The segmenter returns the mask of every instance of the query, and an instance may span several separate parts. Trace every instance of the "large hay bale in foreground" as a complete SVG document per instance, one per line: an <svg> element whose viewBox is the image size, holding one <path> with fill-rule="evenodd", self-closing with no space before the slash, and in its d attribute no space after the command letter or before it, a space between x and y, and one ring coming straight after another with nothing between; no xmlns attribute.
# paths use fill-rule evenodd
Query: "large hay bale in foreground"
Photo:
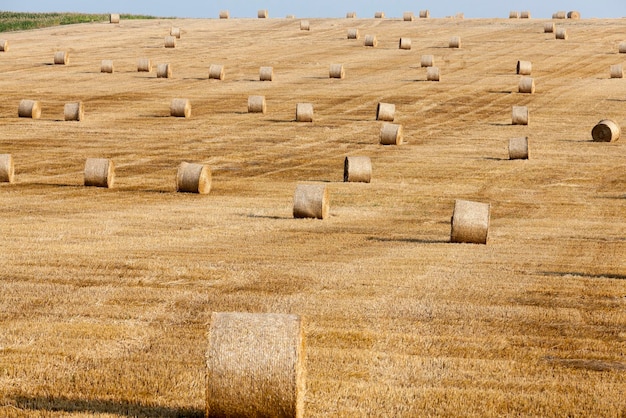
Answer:
<svg viewBox="0 0 626 418"><path fill-rule="evenodd" d="M370 157L362 156L347 156L344 161L344 177L343 175L344 182L360 182L369 183L371 180L372 166Z"/></svg>
<svg viewBox="0 0 626 418"><path fill-rule="evenodd" d="M262 18L268 18L268 10L266 9L259 9L257 13L257 17L261 19Z"/></svg>
<svg viewBox="0 0 626 418"><path fill-rule="evenodd" d="M456 36L455 36L451 38L449 42L449 48L461 48L461 41L460 37Z"/></svg>
<svg viewBox="0 0 626 418"><path fill-rule="evenodd" d="M176 98L171 101L170 110L170 115L174 117L180 117L187 118L191 117L191 104L189 99L180 98Z"/></svg>
<svg viewBox="0 0 626 418"><path fill-rule="evenodd" d="M411 38L401 37L399 41L399 49L406 50L410 50L412 42L411 43Z"/></svg>
<svg viewBox="0 0 626 418"><path fill-rule="evenodd" d="M535 92L535 83L533 78L524 76L525 77L521 77L519 83L518 88L518 92L521 93L534 94Z"/></svg>
<svg viewBox="0 0 626 418"><path fill-rule="evenodd" d="M377 105L376 114L376 120L392 122L395 116L395 104L392 104L379 102Z"/></svg>
<svg viewBox="0 0 626 418"><path fill-rule="evenodd" d="M519 137L517 138L511 138L508 145L509 155L509 160L522 159L529 159L528 142L528 137Z"/></svg>
<svg viewBox="0 0 626 418"><path fill-rule="evenodd" d="M104 73L113 73L114 71L113 61L111 60L102 60L101 63L101 72Z"/></svg>
<svg viewBox="0 0 626 418"><path fill-rule="evenodd" d="M113 187L115 178L115 171L113 161L105 158L88 158L86 161L84 171L84 185L89 186L111 188Z"/></svg>
<svg viewBox="0 0 626 418"><path fill-rule="evenodd" d="M0 154L0 182L9 183L14 183L14 165L13 158L11 154Z"/></svg>
<svg viewBox="0 0 626 418"><path fill-rule="evenodd" d="M364 41L364 46L369 47L376 47L377 45L377 39L375 35L366 35Z"/></svg>
<svg viewBox="0 0 626 418"><path fill-rule="evenodd" d="M296 107L296 122L313 122L313 118L314 112L313 104L309 103L298 103Z"/></svg>
<svg viewBox="0 0 626 418"><path fill-rule="evenodd" d="M352 29L348 29L347 34L347 39L359 39L360 37L359 30L355 28L350 28Z"/></svg>
<svg viewBox="0 0 626 418"><path fill-rule="evenodd" d="M512 125L528 125L529 121L529 114L527 106L512 106Z"/></svg>
<svg viewBox="0 0 626 418"><path fill-rule="evenodd" d="M229 10L221 10L219 13L219 19L229 19L230 17L230 15Z"/></svg>
<svg viewBox="0 0 626 418"><path fill-rule="evenodd" d="M345 75L345 73L344 68L342 64L331 64L329 70L329 78L331 78L344 79Z"/></svg>
<svg viewBox="0 0 626 418"><path fill-rule="evenodd" d="M434 56L429 54L425 55L422 55L421 57L421 61L420 63L421 67L432 67L434 64Z"/></svg>
<svg viewBox="0 0 626 418"><path fill-rule="evenodd" d="M8 40L0 39L0 52L8 52L9 50L9 44Z"/></svg>
<svg viewBox="0 0 626 418"><path fill-rule="evenodd" d="M621 64L617 64L615 65L611 65L610 70L610 78L622 78L624 77L624 73L623 68Z"/></svg>
<svg viewBox="0 0 626 418"><path fill-rule="evenodd" d="M269 66L262 66L264 67L260 67L259 73L259 77L260 81L273 81L273 77L274 73L273 71L273 67Z"/></svg>
<svg viewBox="0 0 626 418"><path fill-rule="evenodd" d="M67 52L63 51L59 51L55 53L54 58L54 64L57 65L65 65L69 64L69 55Z"/></svg>
<svg viewBox="0 0 626 418"><path fill-rule="evenodd" d="M172 68L170 64L167 63L157 64L157 78L171 78L172 76Z"/></svg>
<svg viewBox="0 0 626 418"><path fill-rule="evenodd" d="M120 15L118 14L110 14L110 23L115 24L121 23L120 22Z"/></svg>
<svg viewBox="0 0 626 418"><path fill-rule="evenodd" d="M64 106L64 117L65 121L82 121L84 118L84 108L82 100L77 102L67 103Z"/></svg>
<svg viewBox="0 0 626 418"><path fill-rule="evenodd" d="M137 71L140 72L151 72L152 70L152 63L150 59L146 58L142 58L138 60Z"/></svg>
<svg viewBox="0 0 626 418"><path fill-rule="evenodd" d="M193 163L182 162L178 167L176 179L176 188L177 192L207 194L209 193L211 188L212 176L210 168L206 165Z"/></svg>
<svg viewBox="0 0 626 418"><path fill-rule="evenodd" d="M222 313L214 312L211 316L208 335L208 346L206 354L206 417L255 417L302 418L304 414L304 399L306 387L305 339L303 329L303 322L298 315L266 313Z"/></svg>
<svg viewBox="0 0 626 418"><path fill-rule="evenodd" d="M261 113L266 114L266 101L265 96L257 95L252 95L248 97L248 113Z"/></svg>
<svg viewBox="0 0 626 418"><path fill-rule="evenodd" d="M487 240L490 221L490 204L463 200L456 200L451 221L451 232L450 241L454 243L463 243L486 244Z"/></svg>
<svg viewBox="0 0 626 418"><path fill-rule="evenodd" d="M176 38L173 36L166 36L165 39L164 44L165 48L175 48L176 46Z"/></svg>
<svg viewBox="0 0 626 418"><path fill-rule="evenodd" d="M209 79L223 80L225 76L224 67L223 65L213 64L211 64L209 68Z"/></svg>
<svg viewBox="0 0 626 418"><path fill-rule="evenodd" d="M293 218L309 218L324 219L328 217L329 209L329 199L327 189L325 185L317 184L298 184L294 193L293 210Z"/></svg>
<svg viewBox="0 0 626 418"><path fill-rule="evenodd" d="M608 119L603 119L595 125L592 131L592 138L594 142L611 142L616 141L620 138L621 134L621 128L619 124L612 120Z"/></svg>
<svg viewBox="0 0 626 418"><path fill-rule="evenodd" d="M403 132L402 125L390 123L384 123L381 128L379 136L379 141L381 145L401 145L403 142Z"/></svg>
<svg viewBox="0 0 626 418"><path fill-rule="evenodd" d="M430 67L427 67L427 81L440 81L440 71L438 67L434 66Z"/></svg>
<svg viewBox="0 0 626 418"><path fill-rule="evenodd" d="M26 118L39 119L41 116L41 107L39 101L29 100L24 99L20 101L18 108L18 117L22 118Z"/></svg>
<svg viewBox="0 0 626 418"><path fill-rule="evenodd" d="M532 69L532 63L529 61L525 61L519 60L517 61L516 70L516 74L521 75L531 75Z"/></svg>

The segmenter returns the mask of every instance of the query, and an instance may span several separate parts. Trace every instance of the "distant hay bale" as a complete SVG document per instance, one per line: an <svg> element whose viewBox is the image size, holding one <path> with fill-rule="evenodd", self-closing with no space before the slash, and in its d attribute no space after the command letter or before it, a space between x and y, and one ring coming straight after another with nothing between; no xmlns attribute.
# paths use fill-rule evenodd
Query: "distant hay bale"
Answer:
<svg viewBox="0 0 626 418"><path fill-rule="evenodd" d="M260 18L268 18L268 10L266 9L260 9L259 11L258 9L257 17Z"/></svg>
<svg viewBox="0 0 626 418"><path fill-rule="evenodd" d="M376 114L376 120L382 121L393 122L395 115L395 104L392 104L379 102L377 105Z"/></svg>
<svg viewBox="0 0 626 418"><path fill-rule="evenodd" d="M385 18L385 13L381 11L378 11L377 13L376 11L374 17L378 19L382 19Z"/></svg>
<svg viewBox="0 0 626 418"><path fill-rule="evenodd" d="M225 75L224 69L223 65L213 64L211 64L209 68L209 79L223 80Z"/></svg>
<svg viewBox="0 0 626 418"><path fill-rule="evenodd" d="M301 21L300 22L300 30L309 31L310 31L310 24L308 20L303 20Z"/></svg>
<svg viewBox="0 0 626 418"><path fill-rule="evenodd" d="M452 37L449 42L449 48L461 48L461 41L460 37L456 36L454 37Z"/></svg>
<svg viewBox="0 0 626 418"><path fill-rule="evenodd" d="M230 17L230 15L229 10L221 10L219 13L219 19L229 19Z"/></svg>
<svg viewBox="0 0 626 418"><path fill-rule="evenodd" d="M421 67L432 67L434 64L434 56L432 55L422 55L421 58Z"/></svg>
<svg viewBox="0 0 626 418"><path fill-rule="evenodd" d="M487 240L490 221L490 204L463 200L456 200L451 221L451 232L450 241L453 243L464 243L487 244Z"/></svg>
<svg viewBox="0 0 626 418"><path fill-rule="evenodd" d="M420 10L419 15L420 18L430 18L430 14L429 10Z"/></svg>
<svg viewBox="0 0 626 418"><path fill-rule="evenodd" d="M329 209L329 199L327 189L325 185L315 184L298 184L294 193L293 210L293 218L307 218L324 219L328 217Z"/></svg>
<svg viewBox="0 0 626 418"><path fill-rule="evenodd" d="M532 63L529 61L523 61L519 60L517 61L516 70L516 74L521 75L530 75L532 71Z"/></svg>
<svg viewBox="0 0 626 418"><path fill-rule="evenodd" d="M170 115L174 117L180 117L187 118L191 117L191 102L187 99L180 98L176 98L171 101L170 108Z"/></svg>
<svg viewBox="0 0 626 418"><path fill-rule="evenodd" d="M138 60L137 71L140 72L151 72L152 70L152 63L150 59L146 58L142 58Z"/></svg>
<svg viewBox="0 0 626 418"><path fill-rule="evenodd" d="M331 78L344 79L345 75L345 73L344 68L342 64L331 64L329 70L329 78Z"/></svg>
<svg viewBox="0 0 626 418"><path fill-rule="evenodd" d="M14 165L13 158L11 154L0 154L0 182L9 183L14 183Z"/></svg>
<svg viewBox="0 0 626 418"><path fill-rule="evenodd" d="M626 40L625 42L621 42L619 45L619 53L625 53L626 55Z"/></svg>
<svg viewBox="0 0 626 418"><path fill-rule="evenodd" d="M113 161L105 158L87 158L86 161L84 171L84 186L112 188L114 184L115 176L115 170Z"/></svg>
<svg viewBox="0 0 626 418"><path fill-rule="evenodd" d="M260 67L259 73L259 77L260 81L273 81L273 77L274 73L273 71L273 67L269 66L262 66L264 67Z"/></svg>
<svg viewBox="0 0 626 418"><path fill-rule="evenodd" d="M371 183L372 166L370 157L362 156L346 156L344 162L344 177L343 175L344 182L358 182Z"/></svg>
<svg viewBox="0 0 626 418"><path fill-rule="evenodd" d="M302 320L298 315L266 313L223 313L213 312L211 317L208 335L208 346L206 354L206 417L253 417L302 418L304 414L304 400L306 388L305 343Z"/></svg>
<svg viewBox="0 0 626 418"><path fill-rule="evenodd" d="M313 118L314 112L313 104L309 103L298 103L296 107L296 122L313 122Z"/></svg>
<svg viewBox="0 0 626 418"><path fill-rule="evenodd" d="M554 33L555 31L555 23L553 22L546 22L544 25L544 33Z"/></svg>
<svg viewBox="0 0 626 418"><path fill-rule="evenodd" d="M464 13L460 12L455 14L455 18L460 19L464 19Z"/></svg>
<svg viewBox="0 0 626 418"><path fill-rule="evenodd" d="M567 15L568 14L564 11L558 11L554 13L553 12L552 19L566 19Z"/></svg>
<svg viewBox="0 0 626 418"><path fill-rule="evenodd" d="M0 52L8 52L9 50L9 44L8 40L6 40L0 39Z"/></svg>
<svg viewBox="0 0 626 418"><path fill-rule="evenodd" d="M356 12L347 12L346 14L346 18L348 18L353 19L357 17Z"/></svg>
<svg viewBox="0 0 626 418"><path fill-rule="evenodd" d="M612 120L608 119L603 119L596 124L592 130L592 138L594 142L611 142L616 141L620 138L621 134L621 128L619 124Z"/></svg>
<svg viewBox="0 0 626 418"><path fill-rule="evenodd" d="M521 19L529 19L531 18L531 14L530 11L521 11L520 16Z"/></svg>
<svg viewBox="0 0 626 418"><path fill-rule="evenodd" d="M567 13L567 18L569 19L576 20L580 19L581 16L579 12L577 11L571 11Z"/></svg>
<svg viewBox="0 0 626 418"><path fill-rule="evenodd" d="M369 47L376 47L377 45L377 39L375 35L366 35L364 41L364 46Z"/></svg>
<svg viewBox="0 0 626 418"><path fill-rule="evenodd" d="M116 24L120 23L120 15L118 14L110 14L110 23L112 24Z"/></svg>
<svg viewBox="0 0 626 418"><path fill-rule="evenodd" d="M162 64L158 64L157 67L157 78L171 78L172 76L172 68L170 64L164 63Z"/></svg>
<svg viewBox="0 0 626 418"><path fill-rule="evenodd" d="M524 76L522 77L521 77L519 82L518 91L520 93L530 94L534 94L535 92L535 83L533 78Z"/></svg>
<svg viewBox="0 0 626 418"><path fill-rule="evenodd" d="M69 64L69 55L67 52L63 51L59 51L55 53L54 58L54 64L57 65L65 65Z"/></svg>
<svg viewBox="0 0 626 418"><path fill-rule="evenodd" d="M292 14L288 14L287 16L286 14L286 19L295 19L296 16Z"/></svg>
<svg viewBox="0 0 626 418"><path fill-rule="evenodd" d="M529 121L529 114L527 106L512 106L512 125L528 125Z"/></svg>
<svg viewBox="0 0 626 418"><path fill-rule="evenodd" d="M415 19L414 13L412 12L404 12L403 15L403 21L414 21Z"/></svg>
<svg viewBox="0 0 626 418"><path fill-rule="evenodd" d="M411 48L411 38L401 37L399 41L399 49L406 50L410 50Z"/></svg>
<svg viewBox="0 0 626 418"><path fill-rule="evenodd" d="M379 141L381 145L401 145L403 142L403 134L402 125L389 123L384 123L381 128L379 137Z"/></svg>
<svg viewBox="0 0 626 418"><path fill-rule="evenodd" d="M176 46L176 38L173 36L166 36L165 39L164 44L165 48L175 48Z"/></svg>
<svg viewBox="0 0 626 418"><path fill-rule="evenodd" d="M84 118L84 107L82 101L67 103L64 106L64 121L82 121Z"/></svg>
<svg viewBox="0 0 626 418"><path fill-rule="evenodd" d="M558 39L563 40L567 40L568 38L568 33L566 29L564 28L557 28L555 34L555 38Z"/></svg>
<svg viewBox="0 0 626 418"><path fill-rule="evenodd" d="M181 29L178 27L171 27L170 30L170 36L172 36L178 39L180 39L181 35Z"/></svg>
<svg viewBox="0 0 626 418"><path fill-rule="evenodd" d="M101 63L101 72L104 73L113 73L114 71L113 61L111 60L102 60Z"/></svg>
<svg viewBox="0 0 626 418"><path fill-rule="evenodd" d="M210 168L206 165L193 163L182 162L178 167L176 179L176 188L177 192L189 193L206 194L210 193L212 177Z"/></svg>
<svg viewBox="0 0 626 418"><path fill-rule="evenodd" d="M520 16L518 11L510 11L509 16L510 19L518 19Z"/></svg>
<svg viewBox="0 0 626 418"><path fill-rule="evenodd" d="M622 78L624 77L624 73L623 68L621 64L617 64L615 65L611 65L610 68L610 78Z"/></svg>
<svg viewBox="0 0 626 418"><path fill-rule="evenodd" d="M528 142L528 137L519 137L517 138L510 138L508 147L509 153L509 160L522 159L529 159Z"/></svg>
<svg viewBox="0 0 626 418"><path fill-rule="evenodd" d="M266 114L266 101L265 96L257 95L253 95L248 97L248 113L261 113Z"/></svg>
<svg viewBox="0 0 626 418"><path fill-rule="evenodd" d="M352 29L348 29L347 34L347 39L359 39L360 37L359 30L355 28L350 28Z"/></svg>
<svg viewBox="0 0 626 418"><path fill-rule="evenodd" d="M18 117L25 118L39 119L41 116L41 107L39 101L29 100L21 100L18 107Z"/></svg>
<svg viewBox="0 0 626 418"><path fill-rule="evenodd" d="M438 67L434 66L430 67L427 67L427 81L440 81L440 71Z"/></svg>

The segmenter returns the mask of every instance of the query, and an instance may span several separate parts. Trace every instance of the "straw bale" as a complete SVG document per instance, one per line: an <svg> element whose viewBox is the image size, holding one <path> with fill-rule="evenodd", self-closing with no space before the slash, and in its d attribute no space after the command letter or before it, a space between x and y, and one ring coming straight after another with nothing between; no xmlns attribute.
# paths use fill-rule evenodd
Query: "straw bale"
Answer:
<svg viewBox="0 0 626 418"><path fill-rule="evenodd" d="M293 218L307 218L324 219L328 217L329 209L329 201L328 192L326 186L322 184L298 184L294 193L293 208Z"/></svg>
<svg viewBox="0 0 626 418"><path fill-rule="evenodd" d="M39 101L29 100L21 100L18 107L18 116L23 118L27 118L38 119L41 117L41 107Z"/></svg>
<svg viewBox="0 0 626 418"><path fill-rule="evenodd" d="M313 118L314 112L313 104L309 103L298 103L296 107L296 122L313 122Z"/></svg>
<svg viewBox="0 0 626 418"><path fill-rule="evenodd" d="M14 165L13 158L11 154L0 154L0 182L9 183L14 183Z"/></svg>
<svg viewBox="0 0 626 418"><path fill-rule="evenodd" d="M223 65L213 64L211 64L209 68L209 79L223 80L225 75L224 69Z"/></svg>
<svg viewBox="0 0 626 418"><path fill-rule="evenodd" d="M230 17L230 15L229 10L221 10L219 13L219 19L229 19Z"/></svg>
<svg viewBox="0 0 626 418"><path fill-rule="evenodd" d="M532 69L532 63L529 61L523 61L519 60L521 61L517 61L516 69L516 73L519 75L531 75Z"/></svg>
<svg viewBox="0 0 626 418"><path fill-rule="evenodd" d="M57 65L64 65L69 64L69 55L67 52L63 51L59 51L55 53L54 58L54 64Z"/></svg>
<svg viewBox="0 0 626 418"><path fill-rule="evenodd" d="M64 117L65 121L82 121L84 118L84 107L82 101L67 103L64 106Z"/></svg>
<svg viewBox="0 0 626 418"><path fill-rule="evenodd" d="M87 158L86 161L84 171L84 185L89 186L111 188L113 187L115 178L115 170L113 161L105 158Z"/></svg>
<svg viewBox="0 0 626 418"><path fill-rule="evenodd" d="M626 41L619 43L619 53L625 53L626 55Z"/></svg>
<svg viewBox="0 0 626 418"><path fill-rule="evenodd" d="M353 19L357 17L356 12L347 12L346 14L346 18L353 18Z"/></svg>
<svg viewBox="0 0 626 418"><path fill-rule="evenodd" d="M150 59L146 58L142 58L138 60L137 72L151 72L152 70L152 63Z"/></svg>
<svg viewBox="0 0 626 418"><path fill-rule="evenodd" d="M394 120L395 114L395 104L392 104L379 102L377 105L376 114L376 120L391 122L395 121Z"/></svg>
<svg viewBox="0 0 626 418"><path fill-rule="evenodd" d="M268 18L268 10L266 9L260 9L259 11L258 9L257 17L260 18Z"/></svg>
<svg viewBox="0 0 626 418"><path fill-rule="evenodd" d="M531 14L530 11L521 11L520 16L521 19L529 19L531 18Z"/></svg>
<svg viewBox="0 0 626 418"><path fill-rule="evenodd" d="M115 24L119 24L120 22L120 15L118 14L110 14L110 23Z"/></svg>
<svg viewBox="0 0 626 418"><path fill-rule="evenodd" d="M9 44L8 40L6 40L0 39L0 52L8 52L9 50Z"/></svg>
<svg viewBox="0 0 626 418"><path fill-rule="evenodd" d="M553 22L546 22L544 25L544 33L554 33L555 31L555 23Z"/></svg>
<svg viewBox="0 0 626 418"><path fill-rule="evenodd" d="M422 55L421 58L421 67L430 67L434 65L434 56L432 55Z"/></svg>
<svg viewBox="0 0 626 418"><path fill-rule="evenodd" d="M170 115L174 117L180 117L187 118L191 117L191 104L189 99L176 98L171 101L170 110Z"/></svg>
<svg viewBox="0 0 626 418"><path fill-rule="evenodd" d="M309 31L310 31L310 22L307 20L303 20L301 21L300 22L300 30Z"/></svg>
<svg viewBox="0 0 626 418"><path fill-rule="evenodd" d="M451 235L450 240L454 243L463 243L486 244L487 240L490 221L490 204L463 200L455 200L453 215L451 221Z"/></svg>
<svg viewBox="0 0 626 418"><path fill-rule="evenodd" d="M376 47L377 45L377 39L375 35L366 35L365 38L364 42L364 46L371 47Z"/></svg>
<svg viewBox="0 0 626 418"><path fill-rule="evenodd" d="M269 66L263 66L265 67L260 67L259 73L259 77L260 81L273 81L273 77L274 73L273 71L273 67Z"/></svg>
<svg viewBox="0 0 626 418"><path fill-rule="evenodd" d="M529 121L529 114L527 106L512 106L512 125L528 125Z"/></svg>
<svg viewBox="0 0 626 418"><path fill-rule="evenodd" d="M113 61L111 60L102 60L101 63L101 72L104 73L113 73L114 71Z"/></svg>
<svg viewBox="0 0 626 418"><path fill-rule="evenodd" d="M509 153L509 160L520 159L529 159L528 141L528 137L520 137L516 138L510 138L508 147Z"/></svg>
<svg viewBox="0 0 626 418"><path fill-rule="evenodd" d="M427 81L440 81L440 71L438 67L434 66L430 67L427 67Z"/></svg>
<svg viewBox="0 0 626 418"><path fill-rule="evenodd" d="M342 79L345 77L345 73L344 68L342 64L331 64L329 70L329 78L335 78Z"/></svg>
<svg viewBox="0 0 626 418"><path fill-rule="evenodd" d="M355 28L350 28L352 29L348 29L347 34L347 39L359 39L360 37L359 30Z"/></svg>
<svg viewBox="0 0 626 418"><path fill-rule="evenodd" d="M615 65L611 65L610 68L610 78L622 78L624 77L624 73L623 68L621 64L617 64Z"/></svg>
<svg viewBox="0 0 626 418"><path fill-rule="evenodd" d="M410 50L411 48L411 38L401 37L399 41L399 49L406 50Z"/></svg>
<svg viewBox="0 0 626 418"><path fill-rule="evenodd" d="M176 179L176 188L177 192L208 194L211 188L212 175L209 166L201 164L182 162L178 167Z"/></svg>
<svg viewBox="0 0 626 418"><path fill-rule="evenodd" d="M430 18L430 11L428 10L421 10L419 13L419 17L422 18Z"/></svg>
<svg viewBox="0 0 626 418"><path fill-rule="evenodd" d="M415 19L414 13L409 11L410 12L404 12L403 15L403 20L406 21L414 21Z"/></svg>
<svg viewBox="0 0 626 418"><path fill-rule="evenodd" d="M402 125L389 123L384 123L381 128L379 137L381 145L399 145L403 143L403 132Z"/></svg>
<svg viewBox="0 0 626 418"><path fill-rule="evenodd" d="M576 20L580 19L581 15L580 16L580 12L576 11L569 11L567 14L567 18L569 19Z"/></svg>
<svg viewBox="0 0 626 418"><path fill-rule="evenodd" d="M509 16L510 19L518 19L520 16L519 12L517 11L510 11Z"/></svg>
<svg viewBox="0 0 626 418"><path fill-rule="evenodd" d="M344 182L360 182L369 183L371 180L372 166L370 157L364 156L346 156L344 162Z"/></svg>
<svg viewBox="0 0 626 418"><path fill-rule="evenodd" d="M608 119L603 119L596 124L592 130L592 138L594 142L611 142L616 141L620 138L621 134L621 128L619 124L612 120Z"/></svg>
<svg viewBox="0 0 626 418"><path fill-rule="evenodd" d="M555 38L558 39L563 40L567 40L568 38L568 33L566 29L564 28L557 28L555 34Z"/></svg>
<svg viewBox="0 0 626 418"><path fill-rule="evenodd" d="M181 29L178 27L171 27L170 30L170 36L172 36L176 38L176 39L180 39L181 35Z"/></svg>
<svg viewBox="0 0 626 418"><path fill-rule="evenodd" d="M257 95L252 95L248 97L248 113L261 113L266 114L266 101L265 96Z"/></svg>
<svg viewBox="0 0 626 418"><path fill-rule="evenodd" d="M523 93L534 94L535 90L535 83L533 78L524 76L522 77L521 77L519 82L518 91L519 93Z"/></svg>
<svg viewBox="0 0 626 418"><path fill-rule="evenodd" d="M461 48L461 41L460 37L456 36L454 37L452 37L449 42L449 48Z"/></svg>
<svg viewBox="0 0 626 418"><path fill-rule="evenodd" d="M157 64L157 78L171 78L172 76L172 68L170 64L167 63Z"/></svg>
<svg viewBox="0 0 626 418"><path fill-rule="evenodd" d="M554 13L553 12L552 19L566 19L567 15L568 14L564 11L558 11Z"/></svg>
<svg viewBox="0 0 626 418"><path fill-rule="evenodd" d="M385 18L385 13L381 11L378 11L377 13L376 11L374 17L378 19L382 19Z"/></svg>

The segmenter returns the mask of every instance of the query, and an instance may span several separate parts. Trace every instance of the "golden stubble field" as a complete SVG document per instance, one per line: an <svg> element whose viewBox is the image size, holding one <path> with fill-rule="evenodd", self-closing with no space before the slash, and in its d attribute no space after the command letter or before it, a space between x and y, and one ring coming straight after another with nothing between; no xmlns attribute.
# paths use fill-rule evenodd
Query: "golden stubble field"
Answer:
<svg viewBox="0 0 626 418"><path fill-rule="evenodd" d="M304 318L307 343L306 416L626 416L626 145L624 138L614 143L591 143L591 128L603 117L626 123L626 79L609 79L609 66L626 62L616 48L623 39L624 20L556 21L570 32L565 42L543 32L544 19L434 19L406 22L399 19L310 19L311 31L301 31L298 19L182 19L75 25L3 34L12 49L0 55L0 152L14 155L16 183L0 185L0 415L11 417L204 416L204 357L208 319L213 311L297 313ZM488 245L449 244L450 218L455 198L492 203ZM324 182L330 193L330 217L322 221L292 219L292 195L298 182ZM213 169L213 189L208 196L175 193L176 168L181 161L206 163ZM382 101L396 104L396 121L404 126L405 145L379 146L375 106ZM109 157L117 164L115 189L83 188L83 164L88 157ZM343 158L348 155L370 156L374 165L371 184L342 183ZM531 60L537 88L535 95L517 93L516 60ZM137 73L138 58L173 65L173 79L156 79L156 73ZM529 136L530 161L508 161L508 139ZM16 117L20 99L40 100L44 112L38 121ZM428 83L419 56L434 53L442 81ZM85 121L63 122L64 103L83 100ZM191 99L191 119L169 117L171 99ZM264 115L247 114L247 97L265 94L269 111ZM310 124L294 122L298 102L314 103L315 121ZM511 126L511 106L529 106L530 126ZM183 32L175 50L162 47L172 25ZM225 81L208 80L209 64L225 65ZM344 64L345 80L328 79L329 65ZM258 82L260 66L274 66L274 82ZM55 51L69 51L69 66L52 65ZM114 74L99 73L102 59L114 60ZM365 34L377 35L378 48L363 47ZM398 50L400 36L412 38L411 51ZM461 36L462 49L447 48L451 36ZM359 28L361 40L346 40L347 29Z"/></svg>

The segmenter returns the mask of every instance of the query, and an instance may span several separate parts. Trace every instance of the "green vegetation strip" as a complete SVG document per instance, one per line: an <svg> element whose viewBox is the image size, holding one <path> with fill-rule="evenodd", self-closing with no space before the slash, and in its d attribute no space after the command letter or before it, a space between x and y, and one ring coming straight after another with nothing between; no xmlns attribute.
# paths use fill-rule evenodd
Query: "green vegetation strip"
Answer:
<svg viewBox="0 0 626 418"><path fill-rule="evenodd" d="M110 14L92 14L70 13L28 13L0 11L0 32L27 30L62 25L93 22L100 22L109 21ZM158 17L143 15L137 15L121 14L120 19L155 19Z"/></svg>

